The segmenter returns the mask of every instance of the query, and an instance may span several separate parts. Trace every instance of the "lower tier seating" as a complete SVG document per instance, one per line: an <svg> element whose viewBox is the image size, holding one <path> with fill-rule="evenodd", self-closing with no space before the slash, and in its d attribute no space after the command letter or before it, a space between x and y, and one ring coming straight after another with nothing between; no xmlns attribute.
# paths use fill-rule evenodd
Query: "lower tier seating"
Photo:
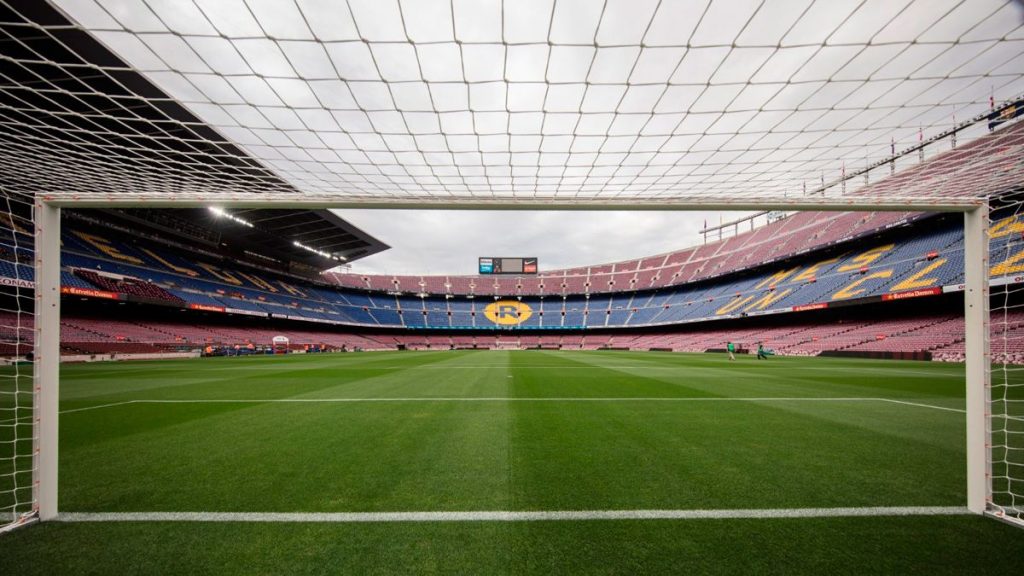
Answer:
<svg viewBox="0 0 1024 576"><path fill-rule="evenodd" d="M310 345L323 345L329 348L395 349L401 347L409 349L488 348L513 349L544 348L581 349L622 348L636 350L658 349L685 352L698 352L723 348L729 340L743 348L754 349L760 342L780 355L811 356L833 351L868 352L930 352L935 360L962 361L964 357L964 327L962 318L954 315L933 314L899 319L871 319L825 323L804 320L768 327L690 329L685 332L661 332L638 334L610 331L563 334L526 333L434 334L405 333L389 335L352 334L312 328L234 326L229 324L207 325L188 320L178 322L113 319L73 316L63 318L61 324L61 347L66 354L141 353L200 348L210 344L225 346L244 345L269 346L274 336L287 336L294 348ZM1024 363L1024 311L1012 311L993 316L991 334L992 355L997 362ZM0 356L23 355L28 352L34 335L31 316L0 312Z"/></svg>

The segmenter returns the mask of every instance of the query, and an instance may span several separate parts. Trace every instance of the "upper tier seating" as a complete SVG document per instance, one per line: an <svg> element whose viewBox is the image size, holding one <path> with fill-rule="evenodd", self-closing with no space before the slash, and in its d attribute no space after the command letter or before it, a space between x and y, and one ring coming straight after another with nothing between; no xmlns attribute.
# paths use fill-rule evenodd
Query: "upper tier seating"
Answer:
<svg viewBox="0 0 1024 576"><path fill-rule="evenodd" d="M661 255L651 256L642 259L571 270L558 270L543 273L558 276L583 275L566 293L575 294L629 290L617 277L612 285L604 275L614 270L652 270L658 278L648 286L637 285L637 289L674 285L711 278L753 266L786 258L808 251L866 235L903 221L919 218L922 214L897 212L848 213L800 212L781 220L735 236ZM1024 149L1024 122L1018 122L952 150L941 153L923 163L911 166L851 193L879 197L944 197L996 195L1019 186L1019 172L1005 168ZM373 275L333 274L328 279L342 286L363 288L375 282ZM472 282L480 283L479 277L450 277L452 294L472 294L465 287ZM550 285L542 292L533 283L524 283L522 295L559 294ZM959 177L966 174L985 174L984 179Z"/></svg>
<svg viewBox="0 0 1024 576"><path fill-rule="evenodd" d="M861 213L835 213L801 212L748 233L673 253L581 269L552 271L541 277L528 276L496 279L489 276L403 276L397 277L331 273L324 278L340 286L391 291L418 292L422 290L432 294L494 294L495 281L504 288L496 293L530 295L598 293L671 286L720 276L745 268L781 259L883 229L897 222L920 216L901 212ZM548 276L562 280L550 282Z"/></svg>
<svg viewBox="0 0 1024 576"><path fill-rule="evenodd" d="M160 300L179 305L185 305L185 300L152 283L129 277L114 278L102 275L90 270L78 269L74 271L74 275L100 289L105 291L132 295L155 300Z"/></svg>
<svg viewBox="0 0 1024 576"><path fill-rule="evenodd" d="M795 307L923 289L932 290L962 282L962 233L955 221L914 228L892 241L878 240L851 247L846 253L830 258L810 254L799 263L742 276L638 292L636 282L652 279L640 268L644 261L603 267L597 275L587 275L589 269L570 269L567 276L545 275L534 278L537 288L543 283L546 297L522 295L527 286L521 278L507 277L463 280L476 297L472 299L462 295L416 296L439 288L419 279L414 291L392 294L338 290L286 280L265 272L246 272L191 261L167 248L102 239L104 249L145 261L146 267L101 256L94 251L64 253L63 262L77 271L71 278L101 289L166 301L177 305L359 325L413 327L494 326L483 312L495 294L519 297L534 313L521 324L525 327L632 326L671 324L759 312L791 310ZM1024 222L1015 220L1000 227L993 237L993 274L1019 273L1024 267L1011 262L1024 247L1017 230L1024 229ZM595 278L625 285L614 294L598 291L590 284ZM459 277L438 278L444 289L459 287ZM413 277L399 277L391 285L404 287ZM89 243L77 242L79 249L88 250Z"/></svg>

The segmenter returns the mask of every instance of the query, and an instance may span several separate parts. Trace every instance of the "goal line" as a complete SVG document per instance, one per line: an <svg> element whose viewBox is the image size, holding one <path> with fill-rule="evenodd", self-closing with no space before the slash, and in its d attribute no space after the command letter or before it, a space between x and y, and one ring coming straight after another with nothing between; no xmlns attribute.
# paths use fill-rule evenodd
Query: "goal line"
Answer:
<svg viewBox="0 0 1024 576"><path fill-rule="evenodd" d="M933 516L969 515L969 510L963 506L908 506L904 507L846 507L824 508L646 510L483 511L348 512L76 512L65 512L58 515L57 520L65 522L269 522L312 523L383 523L406 522L526 522L549 521L638 520L771 519L802 518Z"/></svg>

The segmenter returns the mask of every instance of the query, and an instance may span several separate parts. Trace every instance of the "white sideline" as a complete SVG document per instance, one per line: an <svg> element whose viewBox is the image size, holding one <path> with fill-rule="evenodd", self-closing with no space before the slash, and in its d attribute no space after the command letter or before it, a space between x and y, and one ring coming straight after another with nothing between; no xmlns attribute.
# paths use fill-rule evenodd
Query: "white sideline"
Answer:
<svg viewBox="0 0 1024 576"><path fill-rule="evenodd" d="M768 519L858 517L968 515L969 511L963 506L920 506L916 507L848 507L826 508L738 509L646 510L577 510L555 511L425 511L403 512L183 512L65 512L58 515L58 521L67 522L281 522L304 523L379 523L402 522L519 522L542 521L629 520Z"/></svg>
<svg viewBox="0 0 1024 576"><path fill-rule="evenodd" d="M963 409L878 397L394 397L372 398L283 398L261 399L139 399L107 404L64 410L60 414L66 414L133 404L222 404L241 403L245 404L276 403L401 403L424 402L733 402L773 402L777 401L790 402L884 402L961 413Z"/></svg>

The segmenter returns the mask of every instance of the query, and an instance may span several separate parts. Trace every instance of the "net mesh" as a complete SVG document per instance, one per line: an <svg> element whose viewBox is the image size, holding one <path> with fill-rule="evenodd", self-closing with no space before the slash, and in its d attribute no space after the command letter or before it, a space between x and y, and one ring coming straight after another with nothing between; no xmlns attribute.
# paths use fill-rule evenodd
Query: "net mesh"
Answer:
<svg viewBox="0 0 1024 576"><path fill-rule="evenodd" d="M1013 102L1024 90L1022 8L1018 2L987 0L720 1L622 0L492 0L294 0L57 0L51 3L0 0L0 166L6 209L0 266L4 267L1 345L16 359L32 345L31 201L36 192L85 198L153 198L267 194L425 203L491 199L691 201L856 195L873 199L994 198L1000 203L993 217L1017 210L1013 198L1024 183L1024 124L1009 125L988 136L987 116L1015 110ZM1024 504L1024 439L1020 350L1015 346L1020 282L1014 279L997 293L992 316L992 509L1020 521ZM16 362L0 370L0 523L9 527L33 509L31 371ZM992 239L994 266L1022 239L1016 231ZM1015 277L1017 263L1004 260L998 276ZM925 145L944 134L951 146Z"/></svg>
<svg viewBox="0 0 1024 576"><path fill-rule="evenodd" d="M55 1L68 17L20 15L10 2L2 23L8 52L3 149L4 173L39 188L82 194L276 192L435 201L468 198L629 198L788 197L823 188L839 196L847 187L842 178L975 117L1024 92L1022 10L1017 2L982 0L813 3L809 0L685 2L665 0L397 1L392 0L151 2L141 0ZM985 131L969 121L959 136L961 145ZM930 196L934 191L909 188L900 193ZM916 163L933 151L911 155Z"/></svg>
<svg viewBox="0 0 1024 576"><path fill-rule="evenodd" d="M0 270L3 276L0 280L0 357L3 361L0 367L0 532L21 522L33 512L35 505L33 479L34 461L34 393L31 364L25 362L33 350L34 296L32 203L30 198L0 191Z"/></svg>
<svg viewBox="0 0 1024 576"><path fill-rule="evenodd" d="M990 230L990 261L992 268L992 299L990 313L990 347L993 366L989 399L991 502L990 509L999 516L1024 524L1024 286L1021 282L1021 276L1024 272L1024 198L1005 198L994 204L991 217L993 224Z"/></svg>

